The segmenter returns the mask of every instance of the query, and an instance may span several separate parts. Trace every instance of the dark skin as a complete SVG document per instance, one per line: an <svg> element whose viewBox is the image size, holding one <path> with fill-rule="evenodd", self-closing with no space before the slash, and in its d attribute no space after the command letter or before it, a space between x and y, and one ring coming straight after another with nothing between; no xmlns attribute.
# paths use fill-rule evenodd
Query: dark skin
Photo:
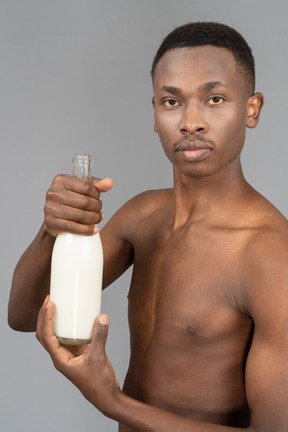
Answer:
<svg viewBox="0 0 288 432"><path fill-rule="evenodd" d="M288 227L286 218L246 182L241 169L240 154L244 144L246 127L253 128L257 125L264 98L259 92L252 96L231 52L225 49L206 46L191 49L179 48L166 52L157 65L154 78L155 130L159 135L163 148L173 165L174 189L146 192L130 200L114 215L101 232L104 254L104 288L119 277L130 265L134 265L129 297L129 321L131 336L131 358L124 386L121 390L105 351L105 345L108 329L108 317L102 314L95 322L91 347L85 346L72 349L59 345L52 329L53 304L47 297L38 315L37 337L50 354L56 368L72 381L92 404L107 416L119 422L119 432L139 431L216 432L246 430L252 432L282 432L287 429L288 369ZM47 197L44 226L16 267L10 302L10 325L17 329L31 330L35 328L39 308L49 290L49 263L55 235L63 231L91 234L94 226L102 217L99 195L113 186L111 180L94 181L94 186L68 175L55 178Z"/></svg>

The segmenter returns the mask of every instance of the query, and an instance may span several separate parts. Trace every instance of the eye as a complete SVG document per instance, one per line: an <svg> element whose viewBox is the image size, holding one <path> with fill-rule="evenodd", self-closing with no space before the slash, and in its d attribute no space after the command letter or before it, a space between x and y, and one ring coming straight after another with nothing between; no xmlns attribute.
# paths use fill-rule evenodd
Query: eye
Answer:
<svg viewBox="0 0 288 432"><path fill-rule="evenodd" d="M218 96L214 96L210 98L209 98L207 102L210 105L214 106L219 105L224 102L224 99L222 97Z"/></svg>
<svg viewBox="0 0 288 432"><path fill-rule="evenodd" d="M173 99L167 99L163 101L163 105L167 107L174 107L179 105L179 102L177 100Z"/></svg>

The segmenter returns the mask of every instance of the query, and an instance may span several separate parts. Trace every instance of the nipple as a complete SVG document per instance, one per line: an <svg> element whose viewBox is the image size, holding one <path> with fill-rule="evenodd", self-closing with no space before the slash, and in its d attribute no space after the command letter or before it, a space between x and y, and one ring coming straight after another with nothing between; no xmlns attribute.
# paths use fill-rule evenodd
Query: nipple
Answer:
<svg viewBox="0 0 288 432"><path fill-rule="evenodd" d="M197 333L197 330L193 327L192 326L188 326L185 328L189 331L188 332L194 335L198 334Z"/></svg>

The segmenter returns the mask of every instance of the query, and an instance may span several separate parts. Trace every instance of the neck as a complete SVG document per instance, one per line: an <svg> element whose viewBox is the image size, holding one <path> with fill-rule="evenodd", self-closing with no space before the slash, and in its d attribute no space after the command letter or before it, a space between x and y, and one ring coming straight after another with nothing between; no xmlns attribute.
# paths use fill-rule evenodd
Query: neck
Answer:
<svg viewBox="0 0 288 432"><path fill-rule="evenodd" d="M235 212L235 207L242 202L250 187L244 177L240 163L235 166L209 176L200 178L194 177L188 177L180 173L177 168L173 167L174 179L175 209L175 214L174 227L177 228L183 227L197 221L212 221L215 223L230 219Z"/></svg>

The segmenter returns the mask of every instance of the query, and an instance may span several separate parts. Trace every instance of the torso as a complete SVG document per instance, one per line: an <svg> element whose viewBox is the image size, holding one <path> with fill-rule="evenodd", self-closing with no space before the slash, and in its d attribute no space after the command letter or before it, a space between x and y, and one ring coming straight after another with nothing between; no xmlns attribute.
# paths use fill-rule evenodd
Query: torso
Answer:
<svg viewBox="0 0 288 432"><path fill-rule="evenodd" d="M245 307L245 288L244 284L245 264L245 248L255 233L255 229L235 226L223 227L206 224L200 221L178 229L173 228L173 207L167 193L167 199L153 213L152 217L130 234L134 252L134 267L129 296L129 323L131 335L131 358L123 390L128 395L136 399L171 411L185 417L225 425L244 428L249 426L250 416L245 393L245 365L253 334L253 321ZM119 425L119 432L131 432L125 425Z"/></svg>

